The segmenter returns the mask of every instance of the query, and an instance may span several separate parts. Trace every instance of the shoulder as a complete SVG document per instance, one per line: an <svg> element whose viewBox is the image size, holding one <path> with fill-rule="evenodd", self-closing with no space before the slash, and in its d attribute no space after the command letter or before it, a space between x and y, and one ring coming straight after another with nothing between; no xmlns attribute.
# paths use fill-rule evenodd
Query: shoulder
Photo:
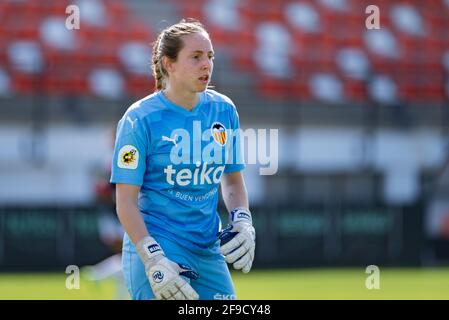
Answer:
<svg viewBox="0 0 449 320"><path fill-rule="evenodd" d="M209 89L205 90L206 102L214 103L219 105L223 108L227 109L231 109L232 111L236 111L236 107L234 103L229 97L214 90Z"/></svg>
<svg viewBox="0 0 449 320"><path fill-rule="evenodd" d="M122 133L125 134L134 132L139 131L147 131L147 126L143 123L156 119L160 118L160 114L163 109L163 105L158 95L158 91L135 102L129 106L122 117L119 122L119 126L122 130Z"/></svg>
<svg viewBox="0 0 449 320"><path fill-rule="evenodd" d="M163 105L159 97L159 91L149 95L137 101L130 105L124 114L123 117L124 120L128 116L135 118L143 119L154 114L159 112L163 109Z"/></svg>

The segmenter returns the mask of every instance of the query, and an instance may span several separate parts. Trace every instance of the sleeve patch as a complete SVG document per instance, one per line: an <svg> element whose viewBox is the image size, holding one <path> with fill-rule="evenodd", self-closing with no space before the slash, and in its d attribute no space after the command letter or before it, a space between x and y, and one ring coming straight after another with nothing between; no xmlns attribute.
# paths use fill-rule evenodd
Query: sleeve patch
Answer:
<svg viewBox="0 0 449 320"><path fill-rule="evenodd" d="M117 165L119 168L126 169L137 169L139 161L139 153L137 149L137 148L132 145L124 145L120 150L118 154Z"/></svg>

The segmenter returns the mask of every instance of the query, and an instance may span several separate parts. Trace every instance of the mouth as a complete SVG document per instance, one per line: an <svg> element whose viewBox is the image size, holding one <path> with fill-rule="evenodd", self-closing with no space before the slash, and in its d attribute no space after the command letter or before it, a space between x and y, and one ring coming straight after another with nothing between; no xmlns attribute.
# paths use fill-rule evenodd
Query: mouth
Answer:
<svg viewBox="0 0 449 320"><path fill-rule="evenodd" d="M207 84L209 81L209 77L210 79L209 75L204 75L198 78L203 84Z"/></svg>

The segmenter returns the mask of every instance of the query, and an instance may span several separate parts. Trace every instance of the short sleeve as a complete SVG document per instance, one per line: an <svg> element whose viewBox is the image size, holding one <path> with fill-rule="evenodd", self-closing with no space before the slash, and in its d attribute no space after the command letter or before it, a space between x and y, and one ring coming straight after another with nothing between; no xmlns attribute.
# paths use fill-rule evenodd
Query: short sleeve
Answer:
<svg viewBox="0 0 449 320"><path fill-rule="evenodd" d="M150 136L145 129L144 123L134 116L125 114L125 115L119 122L117 128L117 134L114 149L110 183L116 183L129 184L141 186L142 185L146 169L146 161Z"/></svg>
<svg viewBox="0 0 449 320"><path fill-rule="evenodd" d="M226 165L224 171L226 173L236 172L243 170L245 166L241 141L241 132L240 128L239 117L234 105L231 110L231 124L232 128L230 136L231 138L231 142L227 147L227 156Z"/></svg>

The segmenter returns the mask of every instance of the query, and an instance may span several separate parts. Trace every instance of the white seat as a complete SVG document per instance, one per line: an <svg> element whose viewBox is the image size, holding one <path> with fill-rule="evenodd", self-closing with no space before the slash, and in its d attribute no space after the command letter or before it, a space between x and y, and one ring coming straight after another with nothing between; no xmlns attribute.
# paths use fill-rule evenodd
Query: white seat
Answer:
<svg viewBox="0 0 449 320"><path fill-rule="evenodd" d="M43 60L41 48L36 41L16 41L9 44L7 51L9 60L11 64L15 69L25 73L33 74L38 73L42 70L43 66Z"/></svg>
<svg viewBox="0 0 449 320"><path fill-rule="evenodd" d="M240 25L240 17L238 9L239 0L229 0L225 1L219 0L210 0L205 4L203 8L203 12L208 22L209 23L218 26L223 29L228 30L234 31L239 29Z"/></svg>
<svg viewBox="0 0 449 320"><path fill-rule="evenodd" d="M286 5L285 10L285 15L290 25L297 29L301 31L310 32L319 32L321 29L321 24L320 17L314 7L307 3L293 2Z"/></svg>
<svg viewBox="0 0 449 320"><path fill-rule="evenodd" d="M390 13L391 19L397 29L405 33L415 36L421 36L425 35L423 22L421 17L416 9L412 6L405 4L397 4L392 7Z"/></svg>
<svg viewBox="0 0 449 320"><path fill-rule="evenodd" d="M149 57L151 56L151 51L149 46L144 43L132 41L123 44L120 48L118 52L119 57L122 63L126 68L129 72L141 75L146 75L151 73L149 61Z"/></svg>
<svg viewBox="0 0 449 320"><path fill-rule="evenodd" d="M341 82L334 74L324 73L320 73L312 76L309 82L310 89L313 94L317 99L330 103L337 103L342 101L344 97L343 91L343 87Z"/></svg>
<svg viewBox="0 0 449 320"><path fill-rule="evenodd" d="M336 56L336 60L339 67L347 77L352 78L359 80L365 79L367 77L370 67L370 63L364 51L358 48L344 48L339 51Z"/></svg>
<svg viewBox="0 0 449 320"><path fill-rule="evenodd" d="M77 44L77 40L76 33L66 28L66 22L64 18L60 17L49 17L42 22L40 26L40 36L43 42L47 45L54 48L61 50L72 50L76 48Z"/></svg>
<svg viewBox="0 0 449 320"><path fill-rule="evenodd" d="M106 25L106 14L104 5L101 1L95 0L78 0L74 3L79 7L81 18L81 24L85 23L92 26L98 27L102 27Z"/></svg>
<svg viewBox="0 0 449 320"><path fill-rule="evenodd" d="M367 48L374 53L378 55L390 58L395 58L399 57L399 50L396 39L390 31L386 27L378 30L369 30L365 31L364 38L365 43Z"/></svg>
<svg viewBox="0 0 449 320"><path fill-rule="evenodd" d="M124 91L124 80L121 74L117 70L111 69L103 68L101 69L94 69L89 75L89 84L91 89L93 93L104 98L115 99L119 98L123 95Z"/></svg>
<svg viewBox="0 0 449 320"><path fill-rule="evenodd" d="M393 80L389 77L385 75L376 75L371 81L368 85L368 91L371 97L376 101L383 104L391 104L397 101L397 86Z"/></svg>
<svg viewBox="0 0 449 320"><path fill-rule="evenodd" d="M347 0L320 0L319 2L324 6L332 10L337 11L345 11L348 9L348 5Z"/></svg>

